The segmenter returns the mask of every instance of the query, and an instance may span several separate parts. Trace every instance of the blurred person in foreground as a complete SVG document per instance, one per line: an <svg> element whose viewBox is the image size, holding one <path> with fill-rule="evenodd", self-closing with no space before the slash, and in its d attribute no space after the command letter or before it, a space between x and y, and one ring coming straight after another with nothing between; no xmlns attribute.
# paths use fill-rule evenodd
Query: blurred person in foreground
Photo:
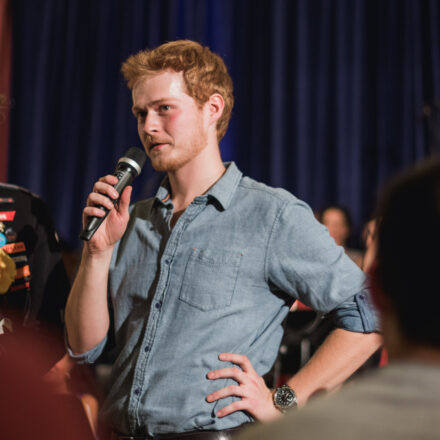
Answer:
<svg viewBox="0 0 440 440"><path fill-rule="evenodd" d="M91 440L95 439L80 401L69 396L59 394L58 388L44 380L40 372L45 370L52 360L58 355L58 350L51 344L41 344L38 334L29 332L21 332L13 338L2 339L0 359L0 438L6 440Z"/></svg>
<svg viewBox="0 0 440 440"><path fill-rule="evenodd" d="M377 242L372 244L377 250L377 257L370 270L373 296L380 313L385 344L389 354L390 364L353 384L342 389L338 394L321 398L311 402L307 407L291 413L279 422L253 428L239 436L239 440L286 439L369 439L440 439L440 328L438 321L439 298L438 259L432 258L440 247L440 160L436 157L402 174L389 183L382 195L378 209Z"/></svg>
<svg viewBox="0 0 440 440"><path fill-rule="evenodd" d="M109 174L96 182L83 213L84 225L90 216L102 216L101 204L111 211L91 240L84 245L81 264L70 294L66 310L66 323L70 354L80 362L93 363L103 351L109 335L114 337L116 358L112 372L112 385L102 412L112 425L114 438L227 439L241 426L254 420L270 420L280 416L287 406L304 404L312 394L338 385L369 357L381 342L374 313L365 290L363 274L334 242L306 204L284 190L271 188L242 175L235 164L222 162L219 143L226 131L233 106L232 82L222 58L193 41L174 41L132 56L123 64L122 71L132 92L134 114L140 139L154 168L168 173L155 197L137 203L129 209L131 187L124 190L115 209L111 200L119 197L113 186L118 180ZM272 392L261 376L269 371L276 358L283 331L282 323L295 299L333 316L338 326L306 366L283 386Z"/></svg>

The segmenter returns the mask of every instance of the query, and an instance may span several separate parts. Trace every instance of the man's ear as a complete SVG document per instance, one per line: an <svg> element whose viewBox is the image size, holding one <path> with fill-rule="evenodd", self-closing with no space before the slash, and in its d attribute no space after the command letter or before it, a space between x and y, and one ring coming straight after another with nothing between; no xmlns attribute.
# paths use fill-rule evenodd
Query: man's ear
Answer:
<svg viewBox="0 0 440 440"><path fill-rule="evenodd" d="M218 93L213 93L209 98L207 102L207 110L210 124L214 123L216 124L218 120L222 115L224 107L224 100L222 96Z"/></svg>

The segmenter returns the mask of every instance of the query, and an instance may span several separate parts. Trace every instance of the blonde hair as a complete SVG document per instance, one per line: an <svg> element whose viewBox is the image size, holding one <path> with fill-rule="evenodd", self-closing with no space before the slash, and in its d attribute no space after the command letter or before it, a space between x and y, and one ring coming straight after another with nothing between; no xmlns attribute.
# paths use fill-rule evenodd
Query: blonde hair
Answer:
<svg viewBox="0 0 440 440"><path fill-rule="evenodd" d="M215 93L219 93L224 99L224 107L222 115L217 122L217 137L220 142L227 130L234 102L232 80L221 57L211 51L208 47L204 47L198 43L190 40L179 40L163 44L154 49L147 49L129 57L122 65L121 71L127 82L128 89L132 90L138 81L150 74L168 69L183 73L184 82L188 93L200 106L207 102L210 96Z"/></svg>

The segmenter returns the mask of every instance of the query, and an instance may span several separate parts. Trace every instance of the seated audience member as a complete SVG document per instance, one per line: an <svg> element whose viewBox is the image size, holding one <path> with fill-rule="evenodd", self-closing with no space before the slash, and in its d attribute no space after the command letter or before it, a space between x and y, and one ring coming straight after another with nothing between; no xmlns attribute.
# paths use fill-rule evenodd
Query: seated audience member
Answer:
<svg viewBox="0 0 440 440"><path fill-rule="evenodd" d="M440 247L440 159L432 159L401 175L390 183L383 194L378 208L377 257L370 271L373 296L381 316L384 340L390 359L390 364L346 387L336 394L312 400L305 408L293 411L278 422L254 427L240 436L240 440L283 439L367 439L440 439L440 329L438 322L437 292L439 288L437 259L432 258Z"/></svg>
<svg viewBox="0 0 440 440"><path fill-rule="evenodd" d="M14 185L0 183L0 247L4 269L1 273L2 281L2 288L0 292L0 347L5 337L13 337L16 333L25 331L40 336L36 340L43 344L50 344L58 350L52 350L54 358L48 359L47 370L65 353L63 338L63 312L70 287L59 249L59 242L46 204L37 196L25 189Z"/></svg>
<svg viewBox="0 0 440 440"><path fill-rule="evenodd" d="M365 225L362 232L362 240L364 244L365 248L365 252L363 256L362 266L361 266L364 271L368 271L372 264L375 258L376 252L376 219L372 217Z"/></svg>
<svg viewBox="0 0 440 440"><path fill-rule="evenodd" d="M352 232L352 224L351 217L347 209L338 205L328 205L321 213L319 219L328 229L330 234L338 245L344 247L346 253L360 268L362 263L362 253L358 250L347 247L347 242Z"/></svg>

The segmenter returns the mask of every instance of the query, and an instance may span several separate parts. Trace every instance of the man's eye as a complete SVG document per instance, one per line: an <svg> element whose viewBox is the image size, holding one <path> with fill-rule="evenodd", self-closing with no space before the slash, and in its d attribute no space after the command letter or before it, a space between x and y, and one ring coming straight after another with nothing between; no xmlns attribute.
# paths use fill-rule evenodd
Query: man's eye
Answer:
<svg viewBox="0 0 440 440"><path fill-rule="evenodd" d="M169 105L162 105L159 107L160 111L169 111L171 108L171 106Z"/></svg>
<svg viewBox="0 0 440 440"><path fill-rule="evenodd" d="M141 119L141 120L145 119L146 115L146 112L138 112L137 115L137 119Z"/></svg>

